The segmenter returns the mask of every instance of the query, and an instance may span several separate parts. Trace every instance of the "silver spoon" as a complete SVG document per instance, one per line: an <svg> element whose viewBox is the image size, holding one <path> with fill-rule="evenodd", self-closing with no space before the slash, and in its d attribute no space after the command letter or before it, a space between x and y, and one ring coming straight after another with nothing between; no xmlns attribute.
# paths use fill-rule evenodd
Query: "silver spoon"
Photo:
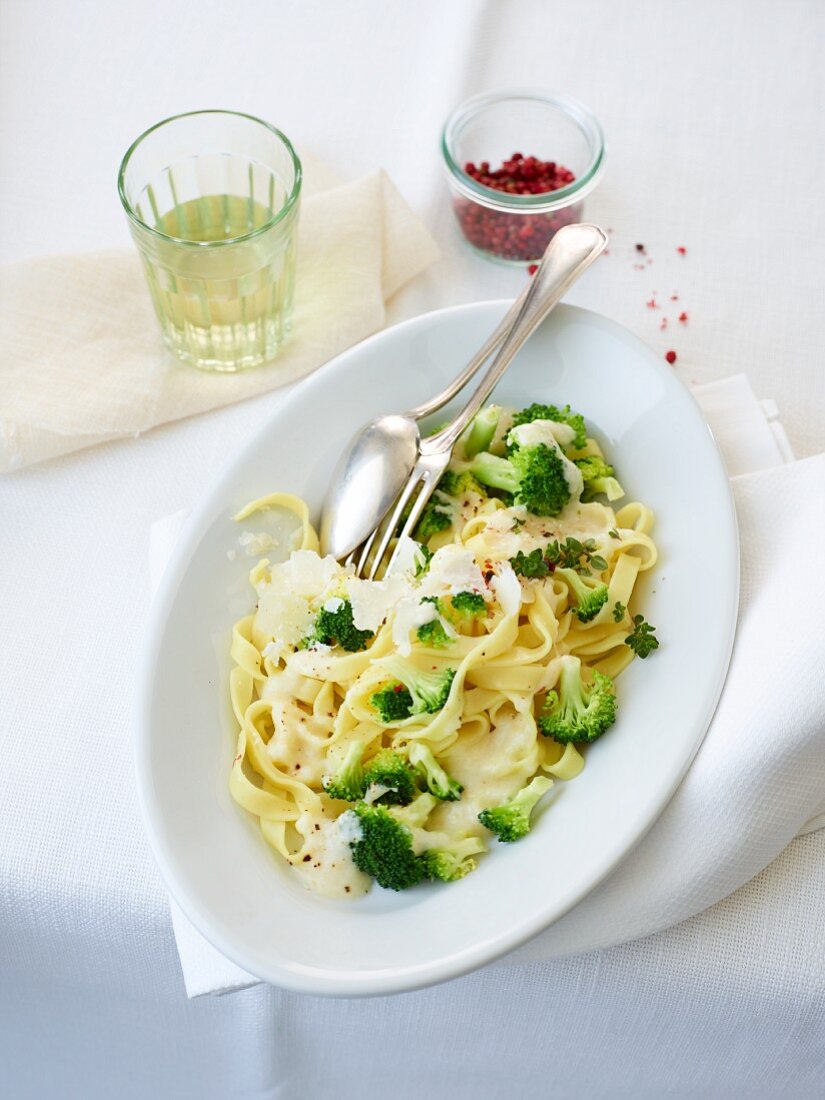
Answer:
<svg viewBox="0 0 825 1100"><path fill-rule="evenodd" d="M408 481L421 453L421 437L416 421L441 407L454 397L503 342L522 313L528 297L532 299L530 332L544 319L572 284L603 250L607 243L607 236L596 226L583 224L564 227L556 234L545 252L538 270L485 344L450 385L439 395L404 414L383 416L367 424L353 439L342 455L333 473L322 512L320 532L321 552L343 560L372 536ZM473 417L460 416L463 431Z"/></svg>

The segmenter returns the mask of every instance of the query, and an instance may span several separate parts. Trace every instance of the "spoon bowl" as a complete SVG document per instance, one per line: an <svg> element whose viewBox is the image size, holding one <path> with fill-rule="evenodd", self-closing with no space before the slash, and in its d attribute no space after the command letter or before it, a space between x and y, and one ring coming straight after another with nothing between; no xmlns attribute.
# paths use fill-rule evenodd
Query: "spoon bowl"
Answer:
<svg viewBox="0 0 825 1100"><path fill-rule="evenodd" d="M341 456L330 479L331 493L323 510L320 534L321 552L342 560L360 546L367 534L377 526L392 506L412 472L419 454L420 434L416 421L404 415L386 415L368 423L352 440ZM347 506L356 501L358 508Z"/></svg>

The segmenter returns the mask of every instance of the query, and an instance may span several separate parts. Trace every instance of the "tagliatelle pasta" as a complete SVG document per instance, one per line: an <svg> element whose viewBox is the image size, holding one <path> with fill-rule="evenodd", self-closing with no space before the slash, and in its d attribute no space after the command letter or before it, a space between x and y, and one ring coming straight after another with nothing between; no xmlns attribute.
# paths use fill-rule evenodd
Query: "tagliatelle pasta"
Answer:
<svg viewBox="0 0 825 1100"><path fill-rule="evenodd" d="M571 781L584 767L581 745L599 735L615 716L614 678L634 656L630 607L638 577L656 564L652 512L639 502L617 509L597 498L601 486L613 497L622 491L614 478L587 481L602 453L591 438L579 448L564 420L534 417L521 436L506 433L508 412L496 411L497 435L481 461L458 448L449 474L419 529L421 542L405 541L388 573L375 583L357 579L352 569L318 554L318 539L304 501L279 492L252 502L235 517L248 523L268 512L289 512L298 525L289 555L281 563L262 557L249 573L257 608L236 623L232 631L230 695L240 733L229 783L233 798L259 821L264 838L311 888L330 896L358 896L375 880L394 889L427 878L451 881L467 873L494 837L511 841L530 827L496 811L529 793L526 813L554 781ZM550 488L568 498L556 515L537 514L524 504L525 482L509 493L489 481L510 476L505 448L515 439L567 478ZM370 844L389 818L403 829L402 852L392 854L388 871ZM399 885L395 859L415 873Z"/></svg>

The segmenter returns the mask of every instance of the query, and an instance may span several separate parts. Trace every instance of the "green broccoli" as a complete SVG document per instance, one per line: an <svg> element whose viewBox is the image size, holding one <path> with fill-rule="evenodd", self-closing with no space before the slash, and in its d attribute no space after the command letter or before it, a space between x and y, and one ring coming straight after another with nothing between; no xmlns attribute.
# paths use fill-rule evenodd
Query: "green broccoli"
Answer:
<svg viewBox="0 0 825 1100"><path fill-rule="evenodd" d="M431 498L424 507L422 514L415 528L413 537L420 542L425 543L433 536L449 528L452 524L452 519L449 513L439 506L437 500Z"/></svg>
<svg viewBox="0 0 825 1100"><path fill-rule="evenodd" d="M546 405L535 403L515 414L513 421L513 427L539 420L546 420L566 424L575 431L573 446L577 449L583 449L586 444L586 429L584 418L579 414L572 411L568 404L562 408L552 405Z"/></svg>
<svg viewBox="0 0 825 1100"><path fill-rule="evenodd" d="M317 644L339 646L350 653L363 650L374 636L374 632L367 630L359 630L354 626L352 605L349 600L339 599L337 609L330 611L322 607L317 614L312 630L301 642L300 648L309 648Z"/></svg>
<svg viewBox="0 0 825 1100"><path fill-rule="evenodd" d="M348 801L359 801L363 796L367 785L362 764L364 745L363 741L356 741L350 746L343 763L334 775L330 777L324 777L323 784L327 794L332 798Z"/></svg>
<svg viewBox="0 0 825 1100"><path fill-rule="evenodd" d="M377 803L407 805L412 799L416 791L416 774L400 755L389 749L382 749L367 763L363 773L365 791L374 785L387 789L373 800Z"/></svg>
<svg viewBox="0 0 825 1100"><path fill-rule="evenodd" d="M488 610L486 601L482 593L469 591L462 591L452 597L450 610L453 620L461 624L465 624L486 616Z"/></svg>
<svg viewBox="0 0 825 1100"><path fill-rule="evenodd" d="M555 569L554 576L563 579L567 584L576 601L575 614L581 622L589 622L597 615L608 599L608 586L593 576L580 576L574 569L568 568Z"/></svg>
<svg viewBox="0 0 825 1100"><path fill-rule="evenodd" d="M410 693L400 682L394 682L372 695L370 701L371 706L378 711L381 721L385 724L389 724L407 719L412 715L413 701Z"/></svg>
<svg viewBox="0 0 825 1100"><path fill-rule="evenodd" d="M380 886L397 891L409 888L421 882L425 875L424 863L413 851L411 831L381 805L368 805L362 802L357 804L351 812L357 817L358 838L350 841L353 860L359 869L372 876Z"/></svg>
<svg viewBox="0 0 825 1100"><path fill-rule="evenodd" d="M412 705L411 714L434 713L442 709L448 698L456 670L448 668L440 670L421 670L402 657L395 655L382 660L381 665L394 679L400 681L410 694Z"/></svg>
<svg viewBox="0 0 825 1100"><path fill-rule="evenodd" d="M479 821L488 829L495 834L500 841L509 843L522 839L531 829L531 813L541 797L553 786L553 781L547 777L536 776L529 784L504 804L483 810L478 816Z"/></svg>
<svg viewBox="0 0 825 1100"><path fill-rule="evenodd" d="M473 459L470 469L477 479L487 486L512 494L515 504L524 505L530 512L539 515L558 515L572 497L565 473L564 460L558 450L543 443L533 445L515 446L507 459L483 451Z"/></svg>
<svg viewBox="0 0 825 1100"><path fill-rule="evenodd" d="M408 828L422 828L426 825L427 819L438 804L438 799L428 791L424 791L405 806L392 806L392 813L395 820Z"/></svg>
<svg viewBox="0 0 825 1100"><path fill-rule="evenodd" d="M433 553L426 544L417 544L416 555L415 577L420 578L428 572Z"/></svg>
<svg viewBox="0 0 825 1100"><path fill-rule="evenodd" d="M610 502L620 498L625 495L622 487L614 475L614 468L599 456L589 456L575 460L575 464L581 471L584 481L584 488L582 499L586 501L599 494L605 494Z"/></svg>
<svg viewBox="0 0 825 1100"><path fill-rule="evenodd" d="M446 801L454 801L459 800L464 787L447 774L438 762L429 746L420 742L412 742L409 751L409 762L417 769L428 789L436 798Z"/></svg>
<svg viewBox="0 0 825 1100"><path fill-rule="evenodd" d="M487 498L488 494L483 485L468 471L458 472L448 469L442 476L437 487L438 491L443 492L452 497L459 498L468 492L472 492L483 498Z"/></svg>
<svg viewBox="0 0 825 1100"><path fill-rule="evenodd" d="M451 644L454 640L447 632L439 619L435 619L420 626L417 631L417 637L419 642L426 646L433 648L442 648Z"/></svg>
<svg viewBox="0 0 825 1100"><path fill-rule="evenodd" d="M592 742L600 736L614 723L616 716L616 702L612 679L598 671L594 671L592 684L585 685L581 676L581 662L579 658L568 655L561 658L563 665L557 690L548 693L537 721L539 730L543 735L561 743L574 742Z"/></svg>
<svg viewBox="0 0 825 1100"><path fill-rule="evenodd" d="M485 851L485 845L478 837L467 837L448 848L438 847L425 850L420 857L427 877L445 882L454 882L476 869L476 860L472 857Z"/></svg>
<svg viewBox="0 0 825 1100"><path fill-rule="evenodd" d="M461 437L460 444L464 457L470 459L480 452L489 450L497 429L501 413L501 407L493 404L484 408L479 412Z"/></svg>
<svg viewBox="0 0 825 1100"><path fill-rule="evenodd" d="M429 815L438 804L436 797L427 791L419 794L407 805L402 807L393 806L391 811L393 818L410 829L423 828Z"/></svg>

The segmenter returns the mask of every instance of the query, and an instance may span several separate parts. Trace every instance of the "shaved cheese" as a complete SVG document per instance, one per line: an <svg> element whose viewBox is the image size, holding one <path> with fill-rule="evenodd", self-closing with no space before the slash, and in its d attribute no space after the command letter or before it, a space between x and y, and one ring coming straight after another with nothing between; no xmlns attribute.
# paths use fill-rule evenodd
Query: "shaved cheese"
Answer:
<svg viewBox="0 0 825 1100"><path fill-rule="evenodd" d="M424 563L424 555L420 544L405 534L398 541L394 553L394 557L387 576L400 575L414 578L418 570Z"/></svg>
<svg viewBox="0 0 825 1100"><path fill-rule="evenodd" d="M267 532L258 532L244 531L238 538L239 545L244 549L246 554L250 556L260 556L268 550L278 546L278 540L274 538Z"/></svg>
<svg viewBox="0 0 825 1100"><path fill-rule="evenodd" d="M344 605L345 601L339 597L332 597L323 604L324 611L331 613L335 613L341 609Z"/></svg>
<svg viewBox="0 0 825 1100"><path fill-rule="evenodd" d="M515 573L509 564L502 564L499 573L491 579L491 586L505 615L510 616L518 614L522 598L521 586Z"/></svg>
<svg viewBox="0 0 825 1100"><path fill-rule="evenodd" d="M484 592L486 586L479 567L471 550L455 545L448 545L435 552L429 570L423 579L420 589L422 595L432 595L455 594L462 591Z"/></svg>
<svg viewBox="0 0 825 1100"><path fill-rule="evenodd" d="M255 619L255 628L266 636L291 646L296 646L310 628L313 616L308 601L299 595L270 584L265 586L260 594L258 608Z"/></svg>
<svg viewBox="0 0 825 1100"><path fill-rule="evenodd" d="M440 617L436 605L428 601L422 603L420 595L417 593L400 601L396 607L392 627L393 644L403 656L409 656L411 649L410 636L413 630ZM450 628L451 634L455 632Z"/></svg>
<svg viewBox="0 0 825 1100"><path fill-rule="evenodd" d="M346 591L352 605L354 626L360 630L377 631L390 611L408 590L408 585L402 576L396 574L381 581L370 581L357 578L349 578L346 582Z"/></svg>

